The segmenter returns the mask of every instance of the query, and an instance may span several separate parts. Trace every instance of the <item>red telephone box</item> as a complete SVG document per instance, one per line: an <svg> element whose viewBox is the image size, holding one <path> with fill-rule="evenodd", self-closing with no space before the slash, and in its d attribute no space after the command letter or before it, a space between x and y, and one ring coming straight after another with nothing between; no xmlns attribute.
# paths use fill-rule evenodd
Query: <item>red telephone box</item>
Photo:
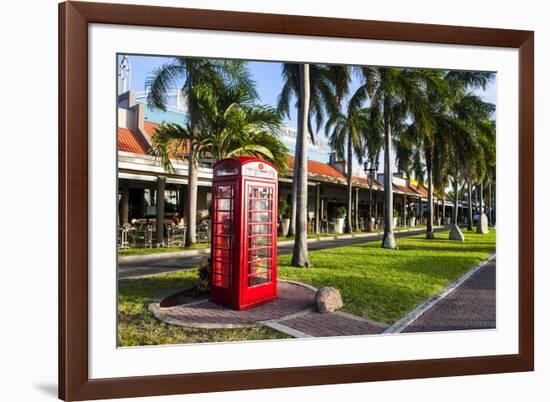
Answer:
<svg viewBox="0 0 550 402"><path fill-rule="evenodd" d="M277 297L277 169L266 161L253 157L238 157L220 161L214 166L212 210L211 273L211 285L210 298L213 302L242 310L273 299Z"/></svg>

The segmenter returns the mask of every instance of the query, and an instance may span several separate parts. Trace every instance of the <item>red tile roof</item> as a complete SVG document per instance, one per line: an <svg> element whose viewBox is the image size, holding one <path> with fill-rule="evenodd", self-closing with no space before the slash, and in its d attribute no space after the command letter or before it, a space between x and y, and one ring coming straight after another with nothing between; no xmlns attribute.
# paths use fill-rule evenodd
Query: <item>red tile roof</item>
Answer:
<svg viewBox="0 0 550 402"><path fill-rule="evenodd" d="M156 130L159 126L158 124L153 122L147 121L145 119L144 124L144 129L148 136L151 138L153 137Z"/></svg>
<svg viewBox="0 0 550 402"><path fill-rule="evenodd" d="M369 181L367 178L356 176L354 176L353 179L354 182L360 184L364 185L368 187L369 185ZM373 180L372 189L375 190L383 190L383 185L376 180Z"/></svg>
<svg viewBox="0 0 550 402"><path fill-rule="evenodd" d="M394 190L405 194L407 195L418 196L418 193L416 192L410 187L398 185L394 183L393 186Z"/></svg>
<svg viewBox="0 0 550 402"><path fill-rule="evenodd" d="M410 187L423 198L427 198L428 196L428 192L426 187L418 185L411 184Z"/></svg>
<svg viewBox="0 0 550 402"><path fill-rule="evenodd" d="M129 129L118 127L118 151L137 153L135 154L147 154L148 149L148 145L142 137L135 132Z"/></svg>
<svg viewBox="0 0 550 402"><path fill-rule="evenodd" d="M328 178L332 180L341 181L345 182L346 178L341 172L332 166L328 164L316 161L308 160L308 175L315 175L322 176ZM289 155L287 158L287 163L289 170L293 171L294 161L294 157Z"/></svg>
<svg viewBox="0 0 550 402"><path fill-rule="evenodd" d="M138 154L148 154L149 146L143 137L134 131L118 127L118 147L119 151L130 152ZM334 167L328 164L312 160L308 160L308 176L317 177L342 184L346 184L346 176ZM394 184L394 190L411 195L420 195L427 198L427 190L425 187L411 184L410 187L401 186ZM145 121L144 128L146 133L151 139L153 136L158 124ZM369 183L368 179L363 177L353 176L353 183L368 187ZM294 157L289 155L287 158L288 169L292 171L294 164ZM383 190L383 185L374 179L373 190ZM183 144L178 151L178 154L183 151Z"/></svg>
<svg viewBox="0 0 550 402"><path fill-rule="evenodd" d="M308 160L308 176L316 176L338 182L343 184L347 183L347 177L337 169L329 164L312 160ZM353 176L353 180L354 184L358 184L367 187L369 186L369 182L367 178L357 176ZM294 161L294 157L289 155L287 158L287 163L289 171L293 171ZM383 186L377 181L375 179L372 188L375 190L382 190Z"/></svg>
<svg viewBox="0 0 550 402"><path fill-rule="evenodd" d="M159 127L159 124L152 122L148 121L144 121L144 130L151 140L154 137L156 129ZM189 142L187 142L187 147L182 143L179 144L177 152L177 156L181 158L182 157L183 157L186 152L186 150L189 146Z"/></svg>

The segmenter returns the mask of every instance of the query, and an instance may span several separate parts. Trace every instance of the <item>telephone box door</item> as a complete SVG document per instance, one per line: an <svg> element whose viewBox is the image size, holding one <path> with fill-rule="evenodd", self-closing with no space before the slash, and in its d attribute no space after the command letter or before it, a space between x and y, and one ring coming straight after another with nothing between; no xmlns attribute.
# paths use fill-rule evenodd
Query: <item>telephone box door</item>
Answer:
<svg viewBox="0 0 550 402"><path fill-rule="evenodd" d="M212 277L212 284L211 297L218 302L222 303L226 303L230 301L232 296L234 252L234 214L236 191L235 183L227 182L223 182L215 185L213 189L212 222L212 253L211 257Z"/></svg>
<svg viewBox="0 0 550 402"><path fill-rule="evenodd" d="M244 228L243 233L246 237L244 259L241 269L243 269L241 279L243 305L248 306L276 297L276 280L277 258L276 238L277 226L276 208L277 192L276 183L271 183L245 180L244 196L245 200Z"/></svg>

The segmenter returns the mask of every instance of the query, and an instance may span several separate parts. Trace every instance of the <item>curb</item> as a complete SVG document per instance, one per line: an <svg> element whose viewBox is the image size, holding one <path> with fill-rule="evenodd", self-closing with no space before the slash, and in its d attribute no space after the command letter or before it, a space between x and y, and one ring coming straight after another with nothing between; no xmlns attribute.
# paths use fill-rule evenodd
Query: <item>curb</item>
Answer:
<svg viewBox="0 0 550 402"><path fill-rule="evenodd" d="M134 255L128 256L118 256L118 262L147 261L151 261L177 257L192 257L202 255L210 255L210 248L203 248L205 249L185 250L172 252L168 252L153 254Z"/></svg>
<svg viewBox="0 0 550 402"><path fill-rule="evenodd" d="M421 303L415 308L385 330L382 334L399 334L432 307L451 293L482 268L496 257L496 252L486 259L472 268L433 297Z"/></svg>

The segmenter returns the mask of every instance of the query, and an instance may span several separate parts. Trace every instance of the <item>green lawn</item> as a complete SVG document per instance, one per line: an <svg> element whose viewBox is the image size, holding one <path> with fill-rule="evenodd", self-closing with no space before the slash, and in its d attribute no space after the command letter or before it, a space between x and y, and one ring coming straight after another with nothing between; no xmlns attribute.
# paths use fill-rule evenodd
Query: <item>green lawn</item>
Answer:
<svg viewBox="0 0 550 402"><path fill-rule="evenodd" d="M422 301L434 295L473 266L486 258L495 251L496 234L494 230L485 236L465 231L466 241L462 243L447 241L448 232L436 232L436 240L426 241L423 234L397 239L399 250L381 250L379 241L310 252L310 260L314 267L307 269L289 267L291 255L279 256L279 278L304 282L316 287L333 286L341 290L344 301L344 311L381 322L390 323L396 321ZM266 328L220 329L190 329L158 322L147 309L148 304L166 295L197 282L197 271L192 269L178 272L136 279L119 280L119 346L231 341L284 338L288 336Z"/></svg>
<svg viewBox="0 0 550 402"><path fill-rule="evenodd" d="M380 248L379 242L374 242L309 252L313 269L297 269L289 266L291 255L284 255L279 258L279 277L308 283L316 287L333 286L340 290L345 304L343 310L350 313L386 323L391 323L396 321L422 301L434 295L475 265L486 258L495 251L496 234L494 230L485 236L465 231L466 241L462 243L447 241L448 231L436 233L436 240L424 240L424 234L396 239L400 250L388 250Z"/></svg>

